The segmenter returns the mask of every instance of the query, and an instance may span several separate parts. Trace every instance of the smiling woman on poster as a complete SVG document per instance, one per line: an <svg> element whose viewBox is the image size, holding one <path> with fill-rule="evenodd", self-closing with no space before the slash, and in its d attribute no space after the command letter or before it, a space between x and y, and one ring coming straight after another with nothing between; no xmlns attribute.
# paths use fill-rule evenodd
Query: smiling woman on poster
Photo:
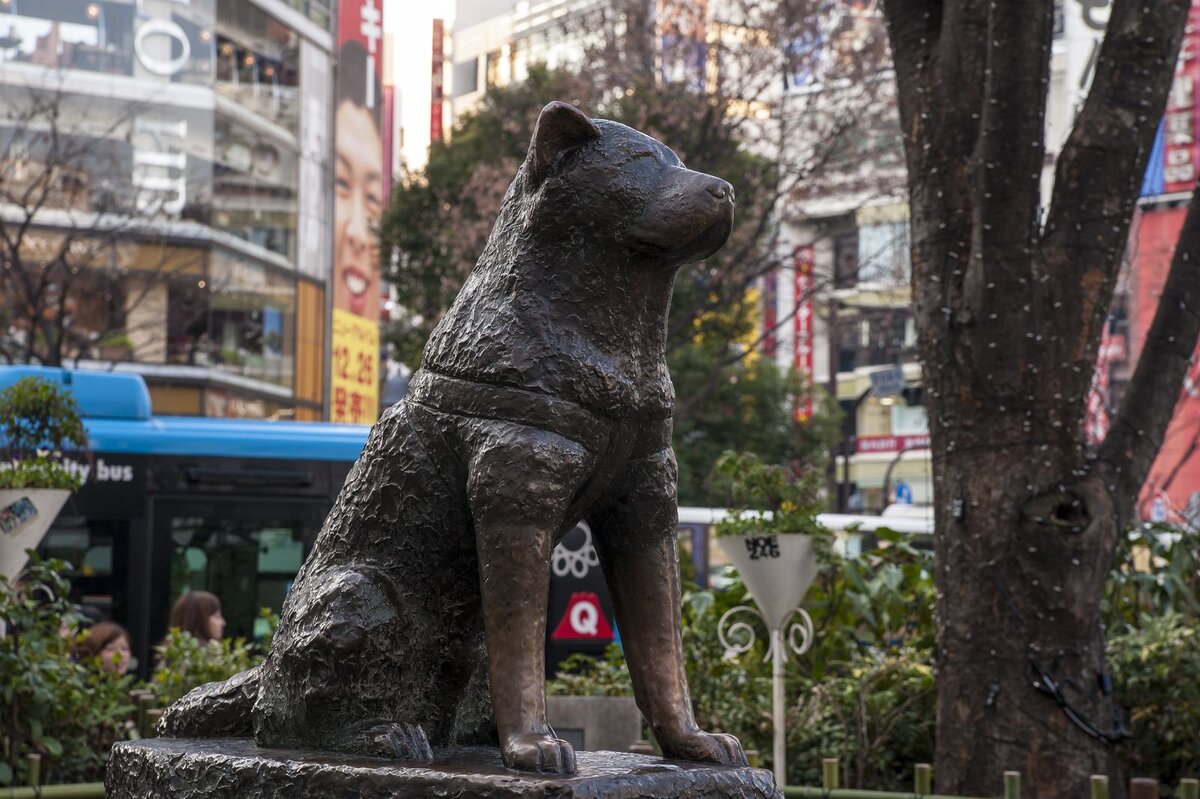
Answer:
<svg viewBox="0 0 1200 799"><path fill-rule="evenodd" d="M383 209L383 144L379 126L380 90L373 74L374 66L362 44L349 39L340 49L338 63L338 101L335 117L336 140L334 174L335 197L334 210L334 257L333 306L374 321L378 318L380 292L376 232Z"/></svg>

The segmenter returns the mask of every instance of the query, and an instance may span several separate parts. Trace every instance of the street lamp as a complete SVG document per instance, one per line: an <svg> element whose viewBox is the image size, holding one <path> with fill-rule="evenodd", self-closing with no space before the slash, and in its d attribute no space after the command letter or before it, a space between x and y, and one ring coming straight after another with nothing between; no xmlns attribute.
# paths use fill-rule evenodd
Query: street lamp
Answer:
<svg viewBox="0 0 1200 799"><path fill-rule="evenodd" d="M812 537L802 534L723 536L716 541L738 572L758 608L746 604L728 610L718 622L718 638L724 648L726 657L735 657L750 650L756 642L755 630L750 622L735 618L743 614L758 617L769 629L769 644L766 659L772 660L773 768L776 784L781 787L786 783L786 712L784 670L789 648L797 657L806 652L813 642L814 630L811 616L798 605L817 574L817 561Z"/></svg>

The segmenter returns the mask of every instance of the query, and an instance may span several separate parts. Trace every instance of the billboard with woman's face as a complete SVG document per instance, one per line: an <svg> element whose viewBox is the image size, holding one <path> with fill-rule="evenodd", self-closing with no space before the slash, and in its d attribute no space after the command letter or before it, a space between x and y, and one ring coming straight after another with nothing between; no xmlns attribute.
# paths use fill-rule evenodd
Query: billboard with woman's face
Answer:
<svg viewBox="0 0 1200 799"><path fill-rule="evenodd" d="M333 351L331 391L331 421L370 423L376 420L378 403L380 272L376 234L384 203L383 137L381 132L383 39L382 0L342 0L339 14L335 132L332 295L333 299Z"/></svg>

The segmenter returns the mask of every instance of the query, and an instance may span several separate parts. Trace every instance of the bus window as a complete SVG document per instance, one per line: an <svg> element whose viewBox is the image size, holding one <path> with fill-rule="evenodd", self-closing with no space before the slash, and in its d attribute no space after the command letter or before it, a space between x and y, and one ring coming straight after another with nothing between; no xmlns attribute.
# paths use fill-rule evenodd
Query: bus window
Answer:
<svg viewBox="0 0 1200 799"><path fill-rule="evenodd" d="M130 519L83 518L63 512L57 519L46 535L39 550L43 557L62 559L72 566L72 574L70 599L91 621L112 620L128 626L128 609L125 605L127 573L129 559Z"/></svg>
<svg viewBox="0 0 1200 799"><path fill-rule="evenodd" d="M224 499L220 502L156 502L156 556L169 575L161 610L151 625L165 635L168 610L185 591L202 590L212 592L221 600L227 636L261 640L267 630L259 616L260 608L269 608L277 615L327 510L324 503L258 499L253 502Z"/></svg>

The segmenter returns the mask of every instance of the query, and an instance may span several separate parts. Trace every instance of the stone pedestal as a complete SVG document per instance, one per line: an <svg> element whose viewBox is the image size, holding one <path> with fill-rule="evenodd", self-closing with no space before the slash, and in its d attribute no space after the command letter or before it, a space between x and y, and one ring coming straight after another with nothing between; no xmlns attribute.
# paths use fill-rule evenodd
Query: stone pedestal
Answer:
<svg viewBox="0 0 1200 799"><path fill-rule="evenodd" d="M577 752L578 773L569 777L528 774L505 769L495 749L470 748L435 751L434 762L414 765L310 751L260 749L249 739L220 739L198 740L161 738L119 744L113 749L106 780L107 799L305 799L352 797L364 799L592 799L782 799L770 773L761 769L724 767L665 760L657 757L613 752Z"/></svg>

